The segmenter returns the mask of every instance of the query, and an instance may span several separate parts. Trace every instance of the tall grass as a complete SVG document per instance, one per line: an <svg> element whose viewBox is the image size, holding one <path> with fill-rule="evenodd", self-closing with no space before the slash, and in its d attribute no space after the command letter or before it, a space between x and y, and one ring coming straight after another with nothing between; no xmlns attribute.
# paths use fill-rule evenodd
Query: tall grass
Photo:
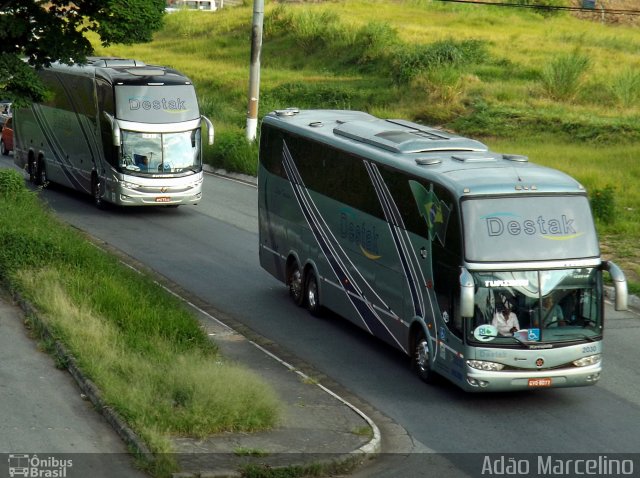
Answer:
<svg viewBox="0 0 640 478"><path fill-rule="evenodd" d="M18 174L12 170L0 170L0 231L0 277L35 305L40 317L58 340L62 341L76 358L83 372L96 383L108 405L121 414L138 434L145 438L156 454L170 451L169 436L185 435L201 437L225 431L269 429L278 419L279 401L272 389L253 373L227 362L218 354L216 346L205 335L197 320L178 299L168 294L149 278L124 267L113 257L94 247L76 231L58 222L42 205L35 194L27 191L20 175L20 188L15 187Z"/></svg>
<svg viewBox="0 0 640 478"><path fill-rule="evenodd" d="M577 51L570 54L561 55L553 59L548 66L543 69L541 77L542 86L545 92L551 99L559 101L565 101L572 100L579 92L584 82L586 73L590 65L589 57Z"/></svg>
<svg viewBox="0 0 640 478"><path fill-rule="evenodd" d="M621 73L612 80L611 89L613 95L617 101L618 105L624 108L640 105L640 71L629 68Z"/></svg>

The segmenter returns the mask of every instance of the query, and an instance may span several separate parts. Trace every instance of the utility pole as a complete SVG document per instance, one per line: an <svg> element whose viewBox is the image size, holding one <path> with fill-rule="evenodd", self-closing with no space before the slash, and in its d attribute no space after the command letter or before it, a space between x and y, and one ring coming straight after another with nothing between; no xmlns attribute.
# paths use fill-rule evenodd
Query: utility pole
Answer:
<svg viewBox="0 0 640 478"><path fill-rule="evenodd" d="M256 137L258 118L259 83L260 79L260 59L262 44L262 35L264 12L264 0L254 0L254 7L252 27L250 70L249 83L248 106L246 129L246 139L251 142L255 141Z"/></svg>

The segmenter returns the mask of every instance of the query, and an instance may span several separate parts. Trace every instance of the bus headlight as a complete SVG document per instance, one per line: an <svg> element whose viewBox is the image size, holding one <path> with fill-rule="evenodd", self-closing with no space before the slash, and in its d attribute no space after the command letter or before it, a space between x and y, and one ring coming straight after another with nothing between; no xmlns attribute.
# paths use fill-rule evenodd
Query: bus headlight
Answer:
<svg viewBox="0 0 640 478"><path fill-rule="evenodd" d="M487 371L499 371L504 368L504 364L497 363L493 362L476 360L467 360L466 362L469 367L480 370Z"/></svg>
<svg viewBox="0 0 640 478"><path fill-rule="evenodd" d="M123 188L133 190L138 189L136 188L140 187L139 185L134 183L124 181L121 183Z"/></svg>
<svg viewBox="0 0 640 478"><path fill-rule="evenodd" d="M574 366L578 367L582 367L596 364L600 362L601 360L601 355L599 354L595 354L597 355L593 355L581 358L572 362Z"/></svg>

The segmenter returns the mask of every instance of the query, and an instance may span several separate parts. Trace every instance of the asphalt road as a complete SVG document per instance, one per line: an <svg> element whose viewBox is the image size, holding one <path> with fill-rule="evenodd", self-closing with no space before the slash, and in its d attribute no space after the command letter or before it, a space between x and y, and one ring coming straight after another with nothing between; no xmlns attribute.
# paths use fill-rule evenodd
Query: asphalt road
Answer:
<svg viewBox="0 0 640 478"><path fill-rule="evenodd" d="M407 358L335 316L316 320L290 302L285 288L259 267L257 240L257 192L254 187L208 175L204 184L204 199L199 205L174 209L129 208L96 211L89 198L58 188L43 191L42 196L63 219L143 263L177 284L194 298L208 304L219 317L243 324L263 337L279 352L297 357L309 364L323 381L361 398L366 410L382 427L385 447L393 453L378 460L359 475L379 478L395 476L412 477L429 476L426 466L433 460L448 460L457 471L480 476L477 458L490 453L507 454L530 453L602 454L635 453L637 469L640 446L640 373L637 366L640 319L630 312L615 313L607 306L604 373L599 385L592 387L503 394L466 394L447 382L433 387L421 383L409 369Z"/></svg>

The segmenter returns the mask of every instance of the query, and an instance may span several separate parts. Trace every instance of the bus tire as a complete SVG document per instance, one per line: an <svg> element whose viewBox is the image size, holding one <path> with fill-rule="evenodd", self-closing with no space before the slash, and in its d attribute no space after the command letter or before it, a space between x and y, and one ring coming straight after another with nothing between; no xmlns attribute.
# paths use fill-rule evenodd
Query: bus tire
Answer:
<svg viewBox="0 0 640 478"><path fill-rule="evenodd" d="M3 140L0 140L0 150L1 154L5 156L9 155L9 150L7 149Z"/></svg>
<svg viewBox="0 0 640 478"><path fill-rule="evenodd" d="M96 174L93 174L91 182L91 192L94 204L98 209L105 209L105 202L102 198L101 186L101 182Z"/></svg>
<svg viewBox="0 0 640 478"><path fill-rule="evenodd" d="M29 175L29 181L33 184L37 184L37 163L35 159L36 158L30 157L28 161L27 168Z"/></svg>
<svg viewBox="0 0 640 478"><path fill-rule="evenodd" d="M36 178L36 184L40 186L46 187L48 180L47 176L46 167L43 159L40 159L37 164L36 173L37 177Z"/></svg>
<svg viewBox="0 0 640 478"><path fill-rule="evenodd" d="M423 330L421 328L417 333L414 341L412 363L414 369L421 380L429 384L433 384L436 379L436 374L431 367L431 355L428 340Z"/></svg>
<svg viewBox="0 0 640 478"><path fill-rule="evenodd" d="M306 275L305 286L305 296L306 306L309 311L313 316L318 317L321 315L322 307L320 303L320 299L319 292L318 283L316 275L313 269L309 269Z"/></svg>
<svg viewBox="0 0 640 478"><path fill-rule="evenodd" d="M291 266L287 282L289 289L289 294L295 304L299 306L303 306L304 300L303 277L302 272L296 260L294 260Z"/></svg>

